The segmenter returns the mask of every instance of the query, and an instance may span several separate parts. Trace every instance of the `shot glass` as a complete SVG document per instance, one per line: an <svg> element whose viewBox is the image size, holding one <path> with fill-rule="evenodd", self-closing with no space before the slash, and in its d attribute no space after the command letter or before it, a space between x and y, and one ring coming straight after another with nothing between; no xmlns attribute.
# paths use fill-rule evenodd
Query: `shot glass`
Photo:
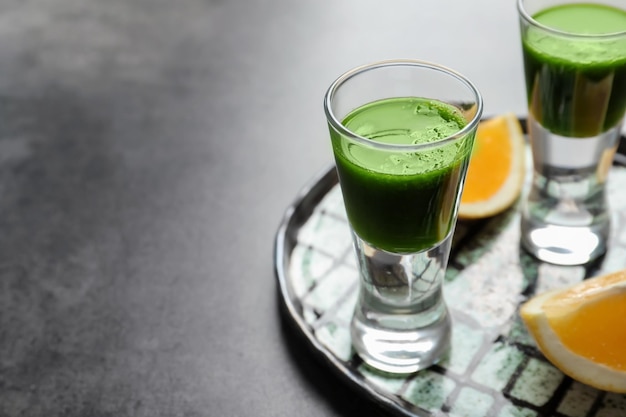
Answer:
<svg viewBox="0 0 626 417"><path fill-rule="evenodd" d="M482 113L482 98L475 86L460 74L438 65L414 60L380 61L356 68L342 75L331 85L323 100L339 181L352 234L360 273L359 295L351 325L351 336L354 349L368 365L387 372L409 373L425 368L436 362L449 346L451 321L442 294L442 281L446 270L460 197L477 126Z"/></svg>
<svg viewBox="0 0 626 417"><path fill-rule="evenodd" d="M606 196L606 182L618 144L626 106L626 9L624 0L585 0L584 4L559 0L518 0L518 7L528 105L528 130L534 165L532 184L523 208L521 224L521 245L539 260L561 265L576 265L589 263L606 252L610 228L610 214Z"/></svg>

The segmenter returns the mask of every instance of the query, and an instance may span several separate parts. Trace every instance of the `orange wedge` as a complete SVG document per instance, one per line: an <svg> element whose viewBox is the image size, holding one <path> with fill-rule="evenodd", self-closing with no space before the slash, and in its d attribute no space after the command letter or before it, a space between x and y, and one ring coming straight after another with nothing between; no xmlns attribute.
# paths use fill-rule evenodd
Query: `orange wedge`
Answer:
<svg viewBox="0 0 626 417"><path fill-rule="evenodd" d="M621 271L592 278L564 289L552 291L536 296L522 306L520 315L544 356L564 373L579 381L602 390L626 393L626 269Z"/></svg>
<svg viewBox="0 0 626 417"><path fill-rule="evenodd" d="M522 190L525 166L524 160L525 156L524 137L519 121L512 112L481 122L478 127L473 151L471 157L460 205L459 214L459 219L477 219L492 216L509 208L518 198Z"/></svg>

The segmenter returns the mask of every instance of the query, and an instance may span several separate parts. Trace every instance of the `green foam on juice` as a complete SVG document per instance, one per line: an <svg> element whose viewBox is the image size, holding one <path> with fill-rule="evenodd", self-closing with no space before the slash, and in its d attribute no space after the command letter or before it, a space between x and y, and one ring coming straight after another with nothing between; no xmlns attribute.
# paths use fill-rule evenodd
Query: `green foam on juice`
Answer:
<svg viewBox="0 0 626 417"><path fill-rule="evenodd" d="M458 141L447 141L442 145L419 150L380 149L345 138L331 129L335 157L348 217L354 230L363 240L380 249L396 253L415 252L432 247L445 238L452 229L456 211L461 179L464 174L474 137L470 135ZM382 100L370 103L356 109L345 117L342 124L354 133L378 143L400 145L435 144L459 132L468 123L457 108L439 101L412 97Z"/></svg>

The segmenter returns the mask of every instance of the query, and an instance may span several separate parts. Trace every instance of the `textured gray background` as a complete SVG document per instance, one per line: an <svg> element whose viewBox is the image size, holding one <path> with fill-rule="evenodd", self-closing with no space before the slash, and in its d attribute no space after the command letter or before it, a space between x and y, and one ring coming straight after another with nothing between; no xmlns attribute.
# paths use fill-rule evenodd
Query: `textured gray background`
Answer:
<svg viewBox="0 0 626 417"><path fill-rule="evenodd" d="M472 78L484 95L487 115L511 111L523 116L526 110L514 1L473 0L403 1L348 0L329 1L93 0L7 0L0 2L0 416L333 416L377 413L312 358L280 319L272 255L273 237L284 211L303 184L332 161L321 104L325 89L340 72L369 61L397 57L430 60L449 66Z"/></svg>

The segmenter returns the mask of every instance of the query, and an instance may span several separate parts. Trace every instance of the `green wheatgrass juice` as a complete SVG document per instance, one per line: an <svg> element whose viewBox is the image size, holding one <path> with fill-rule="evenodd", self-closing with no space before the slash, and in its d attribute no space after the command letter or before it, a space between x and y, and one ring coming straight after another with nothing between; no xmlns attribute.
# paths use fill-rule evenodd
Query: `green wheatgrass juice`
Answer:
<svg viewBox="0 0 626 417"><path fill-rule="evenodd" d="M605 36L626 31L626 10L604 5L583 3L573 3L552 7L541 11L532 16L538 22L547 27L571 34L594 35L594 38L565 36L530 26L523 35L523 51L529 110L533 118L551 132L568 137L589 137L596 136L616 126L623 117L626 109L626 36Z"/></svg>
<svg viewBox="0 0 626 417"><path fill-rule="evenodd" d="M426 150L414 151L382 150L347 139L331 128L331 135L336 164L347 213L352 227L359 237L373 246L394 253L406 253L417 252L434 246L445 238L453 228L460 188L473 143L473 135L468 134L465 138ZM458 109L450 105L434 100L410 97L389 99L373 102L356 109L346 116L342 124L352 132L376 142L409 145L439 141L460 131L468 123Z"/></svg>

